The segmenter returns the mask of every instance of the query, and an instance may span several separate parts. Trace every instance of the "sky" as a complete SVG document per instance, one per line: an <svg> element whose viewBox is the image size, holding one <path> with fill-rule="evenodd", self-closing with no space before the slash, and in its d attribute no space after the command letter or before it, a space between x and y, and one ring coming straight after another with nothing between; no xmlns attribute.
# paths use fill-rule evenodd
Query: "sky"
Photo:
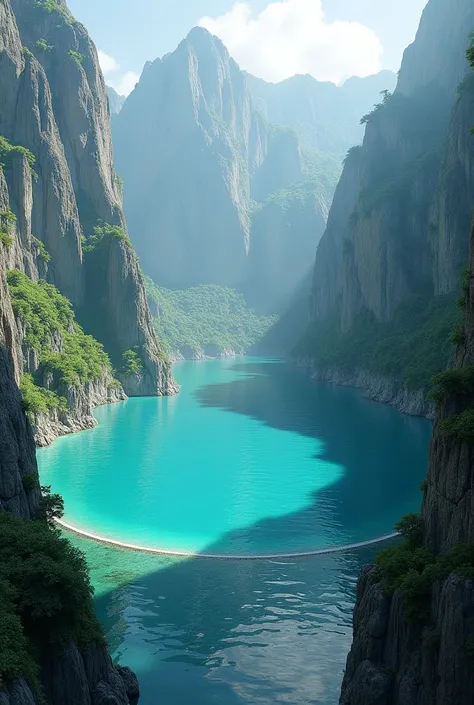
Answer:
<svg viewBox="0 0 474 705"><path fill-rule="evenodd" d="M338 83L353 75L366 76L384 69L398 70L405 47L413 41L426 0L132 0L69 0L69 6L76 18L85 24L98 48L101 64L108 84L124 95L132 91L145 63L174 50L193 26L200 25L219 36L242 68L269 81L279 81L297 73L309 73L319 80L328 80Z"/></svg>

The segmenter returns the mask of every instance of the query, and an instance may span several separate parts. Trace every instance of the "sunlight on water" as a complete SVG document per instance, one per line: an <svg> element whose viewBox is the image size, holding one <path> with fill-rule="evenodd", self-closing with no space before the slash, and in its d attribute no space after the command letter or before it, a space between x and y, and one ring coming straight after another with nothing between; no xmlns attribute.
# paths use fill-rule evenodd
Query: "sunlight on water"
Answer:
<svg viewBox="0 0 474 705"><path fill-rule="evenodd" d="M100 425L94 430L59 439L54 445L38 452L42 481L64 496L66 504L65 521L103 536L145 546L188 552L247 554L303 551L367 540L390 532L399 515L418 508L420 500L418 486L424 474L430 425L426 420L404 417L392 409L363 399L358 392L309 381L300 370L276 361L244 358L237 360L179 363L174 371L183 388L179 397L134 399L96 410Z"/></svg>

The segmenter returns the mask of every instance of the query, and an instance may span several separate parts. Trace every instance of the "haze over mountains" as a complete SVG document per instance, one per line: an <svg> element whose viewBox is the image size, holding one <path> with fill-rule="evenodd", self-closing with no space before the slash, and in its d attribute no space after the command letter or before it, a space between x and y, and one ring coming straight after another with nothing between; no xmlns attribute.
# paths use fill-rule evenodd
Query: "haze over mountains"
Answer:
<svg viewBox="0 0 474 705"><path fill-rule="evenodd" d="M361 137L360 116L380 98L380 90L391 89L396 79L389 71L367 79L350 80L341 88L306 77L296 77L277 85L267 84L242 72L219 39L196 27L173 53L146 65L138 85L112 120L116 168L124 182L124 203L131 235L145 272L161 287L184 289L202 284L217 284L238 289L261 313L279 313L307 271L324 228L345 152Z"/></svg>

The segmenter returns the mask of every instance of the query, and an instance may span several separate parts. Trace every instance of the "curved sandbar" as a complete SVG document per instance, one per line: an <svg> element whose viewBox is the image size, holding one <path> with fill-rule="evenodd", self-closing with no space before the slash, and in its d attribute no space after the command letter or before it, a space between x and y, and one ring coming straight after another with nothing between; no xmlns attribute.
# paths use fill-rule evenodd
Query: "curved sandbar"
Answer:
<svg viewBox="0 0 474 705"><path fill-rule="evenodd" d="M225 560L260 560L283 559L301 558L345 552L365 547L384 542L391 539L396 538L399 534L396 532L377 538L361 542L334 547L303 552L276 553L268 554L242 555L232 555L178 551L147 547L127 543L107 538L75 527L62 520L57 519L56 523L64 529L78 535L95 541L103 544L144 553L173 557L210 559Z"/></svg>

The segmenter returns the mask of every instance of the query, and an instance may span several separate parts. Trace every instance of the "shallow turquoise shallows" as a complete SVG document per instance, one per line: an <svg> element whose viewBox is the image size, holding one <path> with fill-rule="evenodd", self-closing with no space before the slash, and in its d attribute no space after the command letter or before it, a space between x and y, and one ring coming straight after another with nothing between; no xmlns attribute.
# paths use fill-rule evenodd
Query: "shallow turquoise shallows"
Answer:
<svg viewBox="0 0 474 705"><path fill-rule="evenodd" d="M178 363L173 369L182 389L178 397L135 399L96 410L99 426L91 431L59 439L53 446L38 452L42 482L65 497L65 520L78 527L109 538L148 547L194 553L244 555L307 551L367 540L389 533L401 514L419 509L420 495L418 487L424 475L431 424L425 420L403 416L392 409L364 399L359 392L309 380L302 370L278 361L254 358Z"/></svg>

